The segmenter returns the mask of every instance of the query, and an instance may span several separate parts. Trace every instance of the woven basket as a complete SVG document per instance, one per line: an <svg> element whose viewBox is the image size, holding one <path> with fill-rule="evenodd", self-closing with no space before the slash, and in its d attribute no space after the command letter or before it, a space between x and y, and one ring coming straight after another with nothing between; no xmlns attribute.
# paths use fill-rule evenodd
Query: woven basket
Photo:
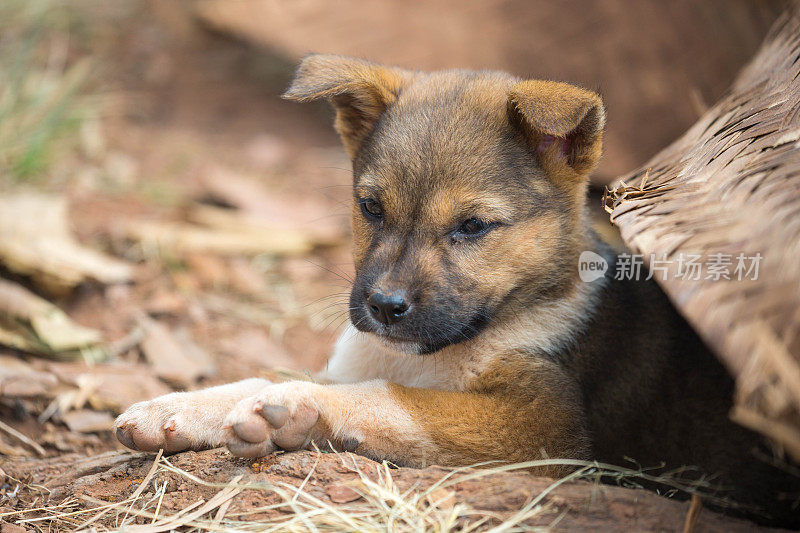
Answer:
<svg viewBox="0 0 800 533"><path fill-rule="evenodd" d="M770 438L796 460L800 460L800 12L795 8L777 21L753 60L742 70L727 94L686 133L639 169L623 177L606 192L604 205L633 253L643 254L645 264L661 266L656 278L676 306L737 378L737 396L732 418ZM700 280L687 279L687 261L699 257L702 268ZM734 269L743 257L747 269L756 264L759 272L743 276ZM729 260L728 279L718 275L720 262Z"/></svg>

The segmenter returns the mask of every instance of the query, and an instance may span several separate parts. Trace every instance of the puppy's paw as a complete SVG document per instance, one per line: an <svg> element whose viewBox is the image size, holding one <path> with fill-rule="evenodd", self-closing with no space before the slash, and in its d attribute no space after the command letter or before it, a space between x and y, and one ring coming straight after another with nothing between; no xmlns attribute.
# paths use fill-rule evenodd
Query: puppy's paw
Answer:
<svg viewBox="0 0 800 533"><path fill-rule="evenodd" d="M268 454L277 449L296 450L304 447L312 440L312 432L319 419L319 412L313 394L314 385L306 382L289 382L267 387L258 393L239 402L225 419L225 427L227 435L227 447L232 454L242 457L260 457Z"/></svg>
<svg viewBox="0 0 800 533"><path fill-rule="evenodd" d="M134 450L154 452L162 448L169 453L187 450L198 450L222 445L222 412L214 416L215 405L204 405L204 399L193 393L172 393L147 401L137 403L133 405L116 419L116 436L121 443Z"/></svg>

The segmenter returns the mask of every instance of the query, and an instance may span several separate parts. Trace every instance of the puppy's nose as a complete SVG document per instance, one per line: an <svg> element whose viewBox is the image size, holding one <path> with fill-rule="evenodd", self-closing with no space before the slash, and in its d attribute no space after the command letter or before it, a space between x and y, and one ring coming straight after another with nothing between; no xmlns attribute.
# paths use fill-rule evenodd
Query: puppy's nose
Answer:
<svg viewBox="0 0 800 533"><path fill-rule="evenodd" d="M387 325L397 322L402 319L410 307L406 301L404 291L395 291L388 293L378 291L373 293L367 298L367 302L371 315L380 322Z"/></svg>

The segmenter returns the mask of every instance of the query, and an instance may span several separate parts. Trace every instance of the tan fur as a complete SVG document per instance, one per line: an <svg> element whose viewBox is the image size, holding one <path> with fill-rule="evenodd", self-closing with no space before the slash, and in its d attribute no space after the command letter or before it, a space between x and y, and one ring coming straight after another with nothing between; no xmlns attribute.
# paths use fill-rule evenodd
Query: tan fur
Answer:
<svg viewBox="0 0 800 533"><path fill-rule="evenodd" d="M250 380L194 393L167 396L135 406L118 419L120 441L137 449L195 449L225 443L233 454L249 457L313 446L330 446L405 465L463 465L486 461L527 461L549 458L639 461L642 467L699 465L696 476L723 474L742 500L778 501L765 489L778 490L773 472L743 454L757 445L757 437L731 424L726 416L732 384L729 377L652 283L637 285L606 277L588 284L580 281L576 269L580 252L593 249L613 264L615 257L591 232L583 207L588 175L600 158L605 117L601 98L592 92L558 82L520 79L498 72L447 71L431 73L412 72L348 58L314 55L305 59L285 97L299 101L328 98L336 111L336 127L353 162L353 256L357 274L350 298L351 319L317 383L298 381L276 384ZM405 306L396 320L371 307L374 295L401 295ZM554 466L537 469L545 475L564 475L567 467ZM361 210L368 200L379 215Z"/></svg>
<svg viewBox="0 0 800 533"><path fill-rule="evenodd" d="M578 180L597 165L602 151L602 131L605 124L605 114L601 98L593 92L564 83L539 80L527 80L515 84L511 89L509 97L509 106L518 112L530 127L536 144L540 135L549 135L559 138L564 138L570 135L575 135L575 143L570 154L568 163L572 168L572 182ZM554 167L553 157L548 157L548 167Z"/></svg>
<svg viewBox="0 0 800 533"><path fill-rule="evenodd" d="M455 251L452 260L471 264L463 280L489 302L500 302L522 278L547 281L548 301L528 310L508 301L478 338L454 343L423 359L402 352L415 350L413 344L385 340L350 329L345 331L326 370L318 377L321 382L343 383L326 385L301 382L268 385L233 406L224 421L231 449L246 455L273 449L273 445L240 441L231 429L245 427L266 432L268 442L279 429L265 427L257 412L264 405L283 405L292 415L310 407L320 416L301 444L358 442L358 452L411 465L434 463L456 465L485 460L522 460L547 457L587 457L588 443L576 383L554 364L529 356L531 350L547 353L561 348L581 326L592 300L574 276L554 275L553 255L575 254L587 241L578 223L581 200L571 192L562 210L549 209L532 218L519 219L519 198L500 195L474 179L493 171L498 146L472 137L470 148L455 130L452 137L432 137L425 149L436 155L432 170L443 182L432 182L428 197L413 219L420 239L433 244L461 221L477 215L509 226L486 236L479 247ZM526 189L546 199L569 181L570 192L598 159L603 105L594 93L552 82L520 82L504 75L490 73L465 85L461 72L426 75L336 56L311 56L303 61L285 98L302 101L328 97L337 113L335 124L349 155L356 160L384 112L426 105L432 94L444 90L458 94L448 105L449 120L485 128L489 132L506 135L515 127L541 164L550 169L554 179L528 179ZM374 286L387 292L413 283L413 279L441 279L442 248L420 245L410 252L403 237L386 235L370 253L397 267L388 269L375 279ZM354 184L356 197L380 196L387 223L405 224L409 199L415 195L392 164L367 169ZM353 205L354 263L361 270L374 230ZM568 157L552 150L536 151L539 135L573 136L574 145ZM418 131L400 131L395 148L412 141ZM437 298L436 283L420 290L423 299ZM407 172L424 172L409 158ZM563 470L543 470L552 475Z"/></svg>
<svg viewBox="0 0 800 533"><path fill-rule="evenodd" d="M335 56L312 55L303 61L293 84L286 92L284 97L298 101L306 101L322 97L330 99L336 109L335 128L342 138L346 151L353 157L374 123L386 107L392 104L402 88L412 78L412 73L400 69L382 67L368 62Z"/></svg>
<svg viewBox="0 0 800 533"><path fill-rule="evenodd" d="M580 406L577 385L552 364L544 361L530 361L522 354L512 352L496 355L486 369L470 383L466 391L448 392L409 388L398 385L392 385L392 394L414 418L435 446L434 453L427 460L446 465L460 465L485 461L527 461L552 457L587 458L589 453L589 443ZM570 468L558 467L542 467L536 470L541 474L554 476L565 473Z"/></svg>

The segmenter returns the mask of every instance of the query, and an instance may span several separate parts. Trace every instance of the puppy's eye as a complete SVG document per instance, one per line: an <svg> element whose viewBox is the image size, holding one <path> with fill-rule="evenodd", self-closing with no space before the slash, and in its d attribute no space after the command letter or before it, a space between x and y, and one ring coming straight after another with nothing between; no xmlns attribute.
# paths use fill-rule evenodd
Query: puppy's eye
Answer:
<svg viewBox="0 0 800 533"><path fill-rule="evenodd" d="M477 218L470 218L462 223L457 230L453 232L452 237L454 242L460 242L466 239L478 237L485 234L495 226L495 225Z"/></svg>
<svg viewBox="0 0 800 533"><path fill-rule="evenodd" d="M361 207L362 213L368 220L373 220L377 221L383 218L383 213L381 205L375 200L370 198L358 200Z"/></svg>
<svg viewBox="0 0 800 533"><path fill-rule="evenodd" d="M488 223L481 220L475 218L471 218L463 222L459 228L458 231L463 234L468 235L473 235L478 234L484 231L488 228Z"/></svg>

